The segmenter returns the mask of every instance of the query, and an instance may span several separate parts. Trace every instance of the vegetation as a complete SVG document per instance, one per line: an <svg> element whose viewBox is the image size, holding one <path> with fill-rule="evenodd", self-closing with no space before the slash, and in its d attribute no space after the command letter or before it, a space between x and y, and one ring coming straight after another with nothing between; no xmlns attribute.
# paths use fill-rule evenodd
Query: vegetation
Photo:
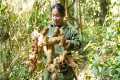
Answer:
<svg viewBox="0 0 120 80"><path fill-rule="evenodd" d="M79 71L78 69L76 73L81 74L83 69L83 71L85 80L120 80L120 13L120 1L118 0L30 0L32 1L26 0L12 0L10 3L10 0L0 0L0 80L6 80L10 79L11 80L40 80L41 76L41 73L44 67L42 63L38 65L38 69L31 75L28 71L27 67L24 63L27 59L28 58L28 54L31 53L31 32L35 29L41 29L44 27L48 26L49 23L52 23L51 16L51 10L50 8L53 3L54 5L54 1L59 1L65 6L66 10L66 15L65 20L69 23L75 28L77 29L80 35L81 45L81 49L79 51L75 51L72 53L79 53L73 55L79 65ZM31 3L32 8L28 9L28 8ZM86 68L87 65L87 70Z"/></svg>

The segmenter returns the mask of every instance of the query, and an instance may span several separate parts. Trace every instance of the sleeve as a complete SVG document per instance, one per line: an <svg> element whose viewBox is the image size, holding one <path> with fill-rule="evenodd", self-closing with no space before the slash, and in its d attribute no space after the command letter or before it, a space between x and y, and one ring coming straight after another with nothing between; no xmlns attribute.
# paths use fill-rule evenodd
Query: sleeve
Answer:
<svg viewBox="0 0 120 80"><path fill-rule="evenodd" d="M68 48L68 50L76 50L80 49L81 44L80 41L79 36L80 38L79 34L75 29L71 28L69 30L68 28L67 35L67 40L69 40L69 44L70 44Z"/></svg>

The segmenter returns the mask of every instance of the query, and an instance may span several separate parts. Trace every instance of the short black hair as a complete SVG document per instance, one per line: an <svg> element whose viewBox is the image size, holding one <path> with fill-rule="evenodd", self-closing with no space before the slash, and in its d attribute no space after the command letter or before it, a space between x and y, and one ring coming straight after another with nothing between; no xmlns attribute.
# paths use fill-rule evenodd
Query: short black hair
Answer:
<svg viewBox="0 0 120 80"><path fill-rule="evenodd" d="M56 8L63 18L65 15L65 9L63 5L59 3L56 3L56 4L52 6L52 10Z"/></svg>

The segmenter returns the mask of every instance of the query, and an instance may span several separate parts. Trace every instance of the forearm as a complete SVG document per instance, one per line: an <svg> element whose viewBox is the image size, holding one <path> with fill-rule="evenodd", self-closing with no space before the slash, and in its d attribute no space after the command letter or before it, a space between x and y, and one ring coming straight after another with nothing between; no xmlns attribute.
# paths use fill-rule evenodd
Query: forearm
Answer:
<svg viewBox="0 0 120 80"><path fill-rule="evenodd" d="M66 40L66 41L68 44L68 50L79 49L80 47L80 41L78 40Z"/></svg>
<svg viewBox="0 0 120 80"><path fill-rule="evenodd" d="M50 37L48 40L49 45L50 44L59 43L61 39L61 37Z"/></svg>

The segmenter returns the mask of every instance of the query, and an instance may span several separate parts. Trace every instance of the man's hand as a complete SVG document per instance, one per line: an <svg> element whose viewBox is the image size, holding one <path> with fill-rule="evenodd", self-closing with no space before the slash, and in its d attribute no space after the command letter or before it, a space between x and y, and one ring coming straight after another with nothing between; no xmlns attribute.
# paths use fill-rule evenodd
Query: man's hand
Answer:
<svg viewBox="0 0 120 80"><path fill-rule="evenodd" d="M65 40L65 41L64 45L63 45L65 49L69 49L68 48L70 45L70 40Z"/></svg>
<svg viewBox="0 0 120 80"><path fill-rule="evenodd" d="M59 43L61 39L61 37L57 36L59 37L51 37L48 39L48 43L52 44Z"/></svg>

